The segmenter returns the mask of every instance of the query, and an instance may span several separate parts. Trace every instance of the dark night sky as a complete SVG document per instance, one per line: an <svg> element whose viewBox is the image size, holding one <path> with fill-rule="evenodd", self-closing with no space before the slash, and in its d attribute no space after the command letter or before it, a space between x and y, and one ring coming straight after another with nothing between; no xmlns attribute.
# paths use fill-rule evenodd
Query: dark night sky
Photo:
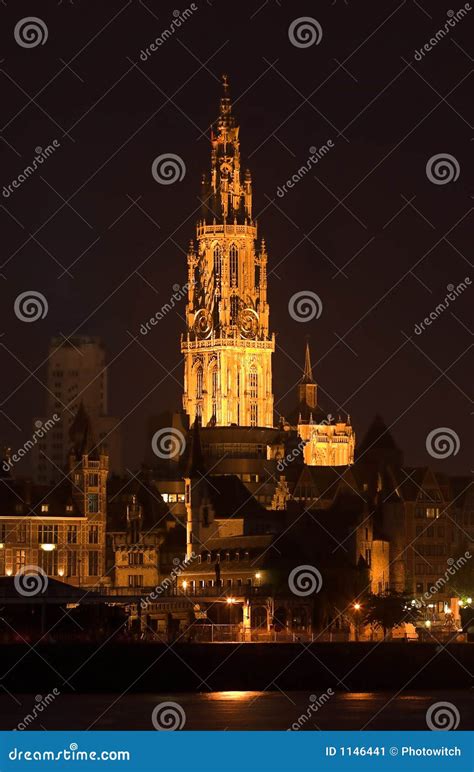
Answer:
<svg viewBox="0 0 474 772"><path fill-rule="evenodd" d="M412 57L446 21L447 5L427 0L367 3L350 0L316 2L197 2L198 11L144 63L139 53L169 26L177 5L163 2L30 2L7 0L0 5L1 62L1 185L9 184L33 158L35 148L59 140L60 146L33 177L1 202L2 371L0 438L18 448L30 435L32 415L42 412L46 395L41 383L50 336L75 333L102 335L109 351L112 412L123 417L127 465L137 466L144 454L146 416L181 404L181 373L179 341L184 322L173 312L137 343L130 338L170 298L173 284L187 281L185 252L194 232L200 176L209 166L208 126L216 117L222 71L228 73L241 131L242 162L252 168L255 212L269 252L271 326L278 334L273 366L276 409L284 414L294 405L294 386L301 374L305 336L310 335L321 401L328 411L349 410L360 439L376 411L382 413L410 464L432 463L425 449L425 437L435 427L449 427L460 436L459 455L433 464L440 471L466 473L472 466L472 430L471 287L421 336L413 328L446 296L446 286L472 276L472 189L468 183L472 130L472 11L419 63ZM44 293L50 308L45 319L28 325L16 319L12 304L19 293L31 289ZM166 187L155 183L150 171L153 158L163 153L177 153L187 165L183 181ZM318 293L323 303L322 316L308 323L297 323L288 314L289 297L303 289ZM31 15L43 18L49 33L45 45L27 49L16 44L12 30L19 19ZM289 23L300 16L315 16L323 29L321 44L299 49L288 41ZM424 169L429 158L439 152L454 155L460 166L459 180L445 185L431 184ZM335 146L283 199L275 191L308 159L308 148L332 139ZM62 275L61 263L74 276Z"/></svg>

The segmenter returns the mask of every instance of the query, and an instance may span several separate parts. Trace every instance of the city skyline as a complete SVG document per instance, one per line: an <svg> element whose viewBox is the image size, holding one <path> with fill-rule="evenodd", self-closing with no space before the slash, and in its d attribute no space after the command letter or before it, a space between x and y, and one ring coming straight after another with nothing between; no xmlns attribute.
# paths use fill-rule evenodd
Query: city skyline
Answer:
<svg viewBox="0 0 474 772"><path fill-rule="evenodd" d="M260 766L286 766L277 744L300 730L318 731L310 758L318 767L345 768L354 754L362 767L405 764L405 756L456 756L456 769L465 766L474 637L474 527L472 357L472 230L474 211L469 159L472 142L472 4L447 10L422 0L381 0L373 8L350 0L284 3L279 0L243 0L238 4L193 1L179 9L164 0L62 1L32 7L28 0L0 0L1 190L0 583L1 717L10 763L28 759L22 747L35 747L34 760L51 762L57 734L22 736L24 729L65 730L59 764L70 760L123 760L148 770L151 758L165 759L162 730L253 730L270 749ZM176 768L209 767L204 754L187 750L186 736L170 738Z"/></svg>
<svg viewBox="0 0 474 772"><path fill-rule="evenodd" d="M419 335L414 329L445 299L448 285L458 286L470 274L466 260L471 212L466 187L467 126L454 112L467 112L468 88L462 74L465 56L453 43L445 50L460 83L446 106L432 90L447 94L452 87L446 69L431 61L433 89L404 61L394 70L394 40L403 38L404 58L425 39L428 21L419 9L401 8L379 32L388 52L380 67L381 93L359 95L359 77L372 65L371 41L343 66L326 62L321 45L299 50L287 39L291 11L275 8L277 63L265 32L269 8L242 10L229 37L224 18L204 6L181 25L179 35L142 59L139 52L148 48L150 12L142 6L129 30L126 9L117 16L113 39L127 42L123 78L99 68L100 50L90 45L85 72L65 72L51 85L45 114L32 103L16 117L15 107L4 128L5 185L16 178L38 146L48 147L56 137L60 143L36 174L3 200L6 313L1 341L6 364L0 434L15 448L30 435L33 416L41 412L43 370L49 339L57 335L100 334L108 349L111 413L125 418L122 425L127 438L125 464L132 469L144 456L147 417L167 407L180 408L181 368L178 339L183 328L184 300L144 337L139 330L186 281L186 250L197 216L199 179L208 162L208 127L214 119L222 71L228 73L243 134L243 165L251 164L255 186L255 209L272 261L268 279L272 329L278 331L273 372L276 413L287 414L294 405L293 390L303 373L305 337L310 336L315 376L326 412L348 409L360 440L377 412L381 413L412 464L430 463L450 473L470 471L470 440L468 288ZM48 46L35 49L35 74L14 41L6 40L6 61L16 68L10 76L20 84L29 76L47 82L52 52L61 47L54 26L79 24L77 33L101 21L88 10L62 6L50 17ZM350 5L336 4L323 11L322 24L347 52L358 47L352 40L368 21ZM427 160L456 146L460 177L449 185L434 185L426 176ZM24 324L13 314L14 299L31 288L48 298L49 313L35 324ZM461 438L458 454L439 461L426 456L426 436L437 427L449 427ZM288 315L288 302L296 292L314 290L324 304L320 318L298 323ZM184 178L172 185L158 185L150 172L155 157L174 152L186 162ZM80 109L81 78L86 82L102 71L106 96L92 113ZM291 188L286 184L309 159L309 148L329 146L329 152L315 155L317 164ZM243 34L254 43L236 67L238 41ZM61 133L54 121L67 128L76 125L76 143ZM18 88L7 78L4 85L14 105ZM159 81L164 60L170 82ZM423 101L424 113L417 114L416 100ZM380 8L380 22L389 15L386 7ZM312 67L322 71L316 86ZM172 80L186 66L186 76ZM314 92L306 103L300 95ZM433 138L433 120L440 134ZM337 90L323 85L334 80ZM421 120L432 109L429 122Z"/></svg>

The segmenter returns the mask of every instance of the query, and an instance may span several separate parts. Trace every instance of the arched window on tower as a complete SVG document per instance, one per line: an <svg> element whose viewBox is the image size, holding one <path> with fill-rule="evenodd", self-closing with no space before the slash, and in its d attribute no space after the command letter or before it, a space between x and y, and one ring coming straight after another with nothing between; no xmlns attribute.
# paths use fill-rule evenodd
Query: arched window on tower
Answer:
<svg viewBox="0 0 474 772"><path fill-rule="evenodd" d="M211 392L212 412L212 416L217 419L217 407L218 385L218 372L217 365L215 362L211 367L210 372Z"/></svg>
<svg viewBox="0 0 474 772"><path fill-rule="evenodd" d="M196 372L196 399L202 399L203 393L203 370L201 365L198 365Z"/></svg>
<svg viewBox="0 0 474 772"><path fill-rule="evenodd" d="M202 365L198 365L196 369L196 414L200 419L202 416L202 402L203 382L203 378Z"/></svg>
<svg viewBox="0 0 474 772"><path fill-rule="evenodd" d="M252 366L249 373L249 388L250 398L256 399L258 396L258 373L256 367Z"/></svg>
<svg viewBox="0 0 474 772"><path fill-rule="evenodd" d="M230 258L230 274L231 282L232 286L238 286L239 277L238 276L238 249L236 245L232 244L230 248L229 256Z"/></svg>
<svg viewBox="0 0 474 772"><path fill-rule="evenodd" d="M249 372L249 386L250 408L250 426L258 426L258 405L257 401L258 395L258 372L256 367L252 366Z"/></svg>
<svg viewBox="0 0 474 772"><path fill-rule="evenodd" d="M217 244L214 248L213 254L214 264L214 274L216 279L220 278L221 274L222 260L222 251L221 247Z"/></svg>

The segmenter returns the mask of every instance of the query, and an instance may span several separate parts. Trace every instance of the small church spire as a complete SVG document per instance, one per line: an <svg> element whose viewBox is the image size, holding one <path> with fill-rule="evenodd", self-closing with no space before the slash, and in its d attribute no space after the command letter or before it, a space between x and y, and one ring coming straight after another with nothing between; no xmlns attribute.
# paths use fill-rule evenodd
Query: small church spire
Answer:
<svg viewBox="0 0 474 772"><path fill-rule="evenodd" d="M314 383L312 372L311 358L310 353L309 340L307 340L306 343L305 358L304 373L302 381L304 383Z"/></svg>
<svg viewBox="0 0 474 772"><path fill-rule="evenodd" d="M298 386L299 403L313 409L317 407L317 397L316 384L313 378L310 351L308 339L306 344L303 376Z"/></svg>

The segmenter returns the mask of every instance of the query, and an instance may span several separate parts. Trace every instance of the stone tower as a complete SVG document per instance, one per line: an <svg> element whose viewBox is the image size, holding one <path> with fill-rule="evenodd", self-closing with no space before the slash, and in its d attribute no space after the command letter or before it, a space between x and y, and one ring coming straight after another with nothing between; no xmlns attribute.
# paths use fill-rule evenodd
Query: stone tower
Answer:
<svg viewBox="0 0 474 772"><path fill-rule="evenodd" d="M75 506L75 511L84 519L79 536L81 551L79 558L79 584L93 585L110 582L105 576L105 561L106 539L108 456L95 441L89 416L81 401L69 433L71 448L69 458L69 474L72 484L72 496Z"/></svg>
<svg viewBox="0 0 474 772"><path fill-rule="evenodd" d="M184 385L183 406L192 424L197 416L204 426L273 426L273 404L271 356L275 348L274 336L269 334L269 307L267 301L267 255L264 240L257 246L257 226L252 217L252 184L249 170L242 176L238 127L233 116L227 79L224 75L219 117L211 133L211 174L203 176L201 197L202 203L201 219L197 223L197 245L191 242L188 254L188 301L186 309L187 331L182 337L181 350L184 355Z"/></svg>

